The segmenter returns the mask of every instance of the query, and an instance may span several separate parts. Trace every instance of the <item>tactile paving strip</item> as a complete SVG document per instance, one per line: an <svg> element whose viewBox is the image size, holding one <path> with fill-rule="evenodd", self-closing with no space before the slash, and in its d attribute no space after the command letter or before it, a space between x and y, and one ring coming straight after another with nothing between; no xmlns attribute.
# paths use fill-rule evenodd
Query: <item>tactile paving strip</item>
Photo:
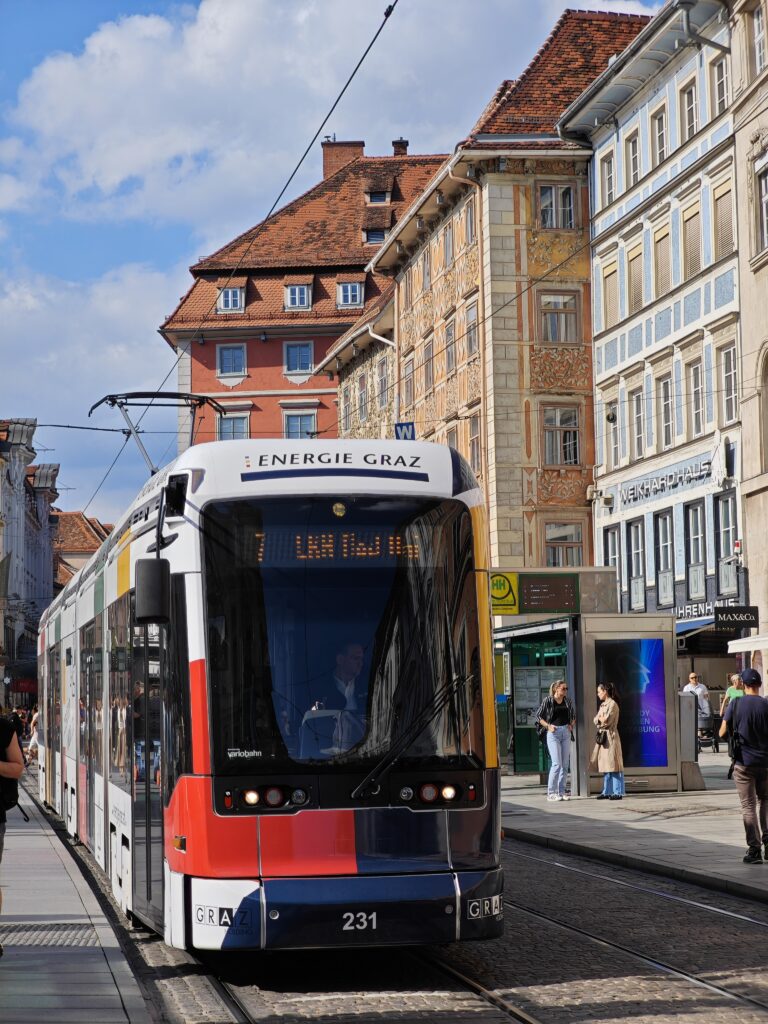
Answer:
<svg viewBox="0 0 768 1024"><path fill-rule="evenodd" d="M10 924L0 925L0 944L7 946L94 947L100 945L95 930L91 925L55 924L30 924L22 923L17 925Z"/></svg>

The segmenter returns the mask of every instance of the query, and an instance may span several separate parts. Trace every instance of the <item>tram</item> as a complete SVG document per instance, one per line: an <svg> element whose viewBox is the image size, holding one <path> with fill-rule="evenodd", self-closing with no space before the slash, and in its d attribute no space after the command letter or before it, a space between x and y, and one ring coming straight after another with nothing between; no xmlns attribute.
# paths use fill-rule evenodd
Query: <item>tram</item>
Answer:
<svg viewBox="0 0 768 1024"><path fill-rule="evenodd" d="M467 463L449 447L420 442L241 440L195 445L150 479L106 541L43 614L39 637L40 713L39 795L89 849L106 875L122 910L159 932L170 946L199 950L274 949L442 943L497 937L501 932L500 803L484 508L481 492Z"/></svg>

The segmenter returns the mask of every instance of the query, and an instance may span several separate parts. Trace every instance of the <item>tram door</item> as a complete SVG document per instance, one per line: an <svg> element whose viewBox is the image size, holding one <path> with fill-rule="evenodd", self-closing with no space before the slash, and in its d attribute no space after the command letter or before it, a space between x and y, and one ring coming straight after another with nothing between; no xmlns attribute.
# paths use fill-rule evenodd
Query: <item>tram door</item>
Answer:
<svg viewBox="0 0 768 1024"><path fill-rule="evenodd" d="M161 626L133 626L133 655L132 659L133 681L133 815L134 831L133 854L133 906L138 915L161 931L164 923L163 902L163 810L161 792L162 699L160 661Z"/></svg>

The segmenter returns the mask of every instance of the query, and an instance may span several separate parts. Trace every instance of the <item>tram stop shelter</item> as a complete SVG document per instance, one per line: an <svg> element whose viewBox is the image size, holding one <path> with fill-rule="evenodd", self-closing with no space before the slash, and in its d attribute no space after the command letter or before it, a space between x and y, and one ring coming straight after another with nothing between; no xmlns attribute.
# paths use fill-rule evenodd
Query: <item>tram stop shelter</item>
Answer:
<svg viewBox="0 0 768 1024"><path fill-rule="evenodd" d="M574 796L597 792L602 786L602 777L589 771L589 759L595 743L596 685L601 682L614 682L620 707L619 731L624 759L627 792L682 790L681 741L676 669L675 617L664 613L619 614L615 569L607 568L542 569L533 571L500 568L489 571L494 619L494 645L500 752L513 773L542 773L550 766L545 744L540 743L535 727L535 713L553 681L564 679L577 711L576 741L571 755L571 791Z"/></svg>

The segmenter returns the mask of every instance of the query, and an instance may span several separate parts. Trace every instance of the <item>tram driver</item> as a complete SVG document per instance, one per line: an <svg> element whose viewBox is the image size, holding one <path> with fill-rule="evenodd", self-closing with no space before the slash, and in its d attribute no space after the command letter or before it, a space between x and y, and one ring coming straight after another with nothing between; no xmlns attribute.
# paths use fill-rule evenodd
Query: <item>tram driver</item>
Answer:
<svg viewBox="0 0 768 1024"><path fill-rule="evenodd" d="M300 741L300 753L304 755L313 748L320 756L348 750L361 740L365 731L364 718L367 709L368 691L368 682L363 673L365 654L364 646L358 642L350 641L341 646L336 653L334 669L328 678L319 682L315 697L302 723Z"/></svg>

